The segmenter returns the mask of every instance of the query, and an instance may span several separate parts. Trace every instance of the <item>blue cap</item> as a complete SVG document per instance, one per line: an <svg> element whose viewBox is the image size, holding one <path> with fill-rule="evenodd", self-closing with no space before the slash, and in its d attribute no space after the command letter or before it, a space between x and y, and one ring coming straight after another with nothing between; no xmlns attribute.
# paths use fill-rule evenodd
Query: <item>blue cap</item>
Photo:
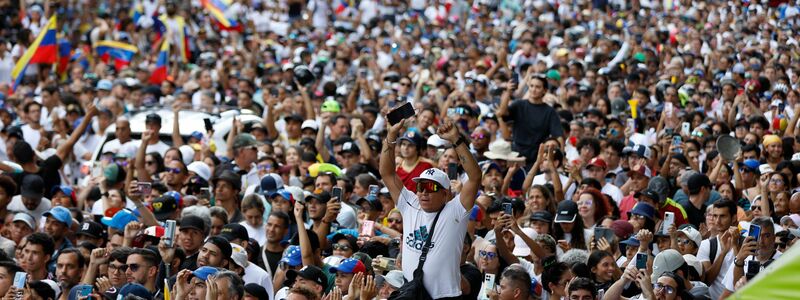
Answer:
<svg viewBox="0 0 800 300"><path fill-rule="evenodd" d="M272 199L277 196L281 196L285 200L291 202L289 203L294 203L294 200L291 193L288 191L284 189L281 189L269 194L269 198Z"/></svg>
<svg viewBox="0 0 800 300"><path fill-rule="evenodd" d="M202 133L198 131L193 131L190 135L191 138L194 138L198 140L202 140L203 138L203 133Z"/></svg>
<svg viewBox="0 0 800 300"><path fill-rule="evenodd" d="M83 284L79 284L75 286L69 291L68 298L68 300L77 300L78 298L78 293L87 287L91 289L93 285Z"/></svg>
<svg viewBox="0 0 800 300"><path fill-rule="evenodd" d="M110 91L112 89L113 85L111 81L109 80L104 79L97 82L96 90L106 90Z"/></svg>
<svg viewBox="0 0 800 300"><path fill-rule="evenodd" d="M749 169L750 172L753 172L758 173L759 171L760 162L758 160L754 159L748 159L741 163L740 162L740 166Z"/></svg>
<svg viewBox="0 0 800 300"><path fill-rule="evenodd" d="M134 212L128 209L122 209L115 214L112 218L104 217L101 220L102 223L114 229L122 231L128 223L138 220Z"/></svg>
<svg viewBox="0 0 800 300"><path fill-rule="evenodd" d="M649 204L641 202L638 202L634 207L629 213L629 215L640 215L650 219L653 220L656 212L655 208Z"/></svg>
<svg viewBox="0 0 800 300"><path fill-rule="evenodd" d="M335 273L340 272L344 273L353 274L361 272L366 272L366 268L363 263L359 260L355 258L348 258L341 261L339 265L335 267L332 267L329 269L330 273Z"/></svg>
<svg viewBox="0 0 800 300"><path fill-rule="evenodd" d="M204 281L208 279L208 277L215 274L219 272L219 269L209 266L204 266L199 268L198 268L192 272L193 275Z"/></svg>
<svg viewBox="0 0 800 300"><path fill-rule="evenodd" d="M279 175L274 176L270 173L261 178L260 186L263 195L269 195L275 192L279 189L283 188L283 182L277 178Z"/></svg>
<svg viewBox="0 0 800 300"><path fill-rule="evenodd" d="M295 245L291 245L293 246L289 246L283 257L280 262L286 262L289 266L294 267L298 266L302 264L302 256L300 247Z"/></svg>
<svg viewBox="0 0 800 300"><path fill-rule="evenodd" d="M118 296L123 296L134 295L146 299L152 299L152 295L143 285L136 283L128 283L123 286L119 291Z"/></svg>
<svg viewBox="0 0 800 300"><path fill-rule="evenodd" d="M44 213L43 216L48 217L52 217L58 221L65 224L68 227L70 227L72 223L72 216L70 212L67 208L61 206L57 206L52 208L47 212Z"/></svg>
<svg viewBox="0 0 800 300"><path fill-rule="evenodd" d="M165 193L164 194L164 195L173 197L177 203L179 207L181 207L182 201L182 197L180 193L175 191L169 191Z"/></svg>
<svg viewBox="0 0 800 300"><path fill-rule="evenodd" d="M634 236L632 236L627 239L619 243L629 246L638 246L640 245L640 241Z"/></svg>

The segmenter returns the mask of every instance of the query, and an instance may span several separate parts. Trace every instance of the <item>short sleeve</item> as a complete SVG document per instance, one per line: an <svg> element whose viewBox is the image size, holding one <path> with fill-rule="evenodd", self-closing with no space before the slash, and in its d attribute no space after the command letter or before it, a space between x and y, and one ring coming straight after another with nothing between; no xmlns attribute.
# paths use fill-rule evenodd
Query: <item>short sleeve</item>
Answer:
<svg viewBox="0 0 800 300"><path fill-rule="evenodd" d="M505 120L503 121L511 122L516 120L516 112L520 110L520 105L521 101L519 100L511 100L511 102L508 107L507 111L507 115L501 117Z"/></svg>
<svg viewBox="0 0 800 300"><path fill-rule="evenodd" d="M409 190L404 187L402 189L396 205L398 209L404 215L411 209L418 209L419 205L417 196Z"/></svg>
<svg viewBox="0 0 800 300"><path fill-rule="evenodd" d="M710 253L710 241L711 240L708 239L701 241L700 247L699 247L697 255L697 259L701 262L711 262L711 260L709 257Z"/></svg>

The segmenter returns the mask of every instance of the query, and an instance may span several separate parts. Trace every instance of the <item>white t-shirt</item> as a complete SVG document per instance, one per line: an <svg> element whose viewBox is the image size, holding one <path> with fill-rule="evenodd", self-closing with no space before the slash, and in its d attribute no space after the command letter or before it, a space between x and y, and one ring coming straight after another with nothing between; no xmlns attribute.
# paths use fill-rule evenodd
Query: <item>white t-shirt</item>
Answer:
<svg viewBox="0 0 800 300"><path fill-rule="evenodd" d="M540 174L535 176L532 182L532 185L543 185L548 183L552 183L552 180L547 180L546 178L546 174ZM559 173L559 177L561 181L561 185L566 184L569 179L568 177L563 175Z"/></svg>
<svg viewBox="0 0 800 300"><path fill-rule="evenodd" d="M146 154L153 152L159 153L163 157L167 151L171 147L160 140L155 144L147 145ZM134 140L127 143L122 146L118 152L119 153L131 153L131 152L135 153L141 145L141 140Z"/></svg>
<svg viewBox="0 0 800 300"><path fill-rule="evenodd" d="M33 216L34 220L40 220L43 214L51 209L51 202L48 198L43 198L38 206L32 211L27 209L21 199L21 195L16 195L12 197L10 204L8 204L7 209L8 211L19 212L25 212ZM43 223L38 225L43 226Z"/></svg>
<svg viewBox="0 0 800 300"><path fill-rule="evenodd" d="M731 250L726 254L724 256L724 260L717 276L714 281L709 287L709 293L712 299L718 299L724 289L723 279L733 263L735 256L733 250ZM701 242L697 257L700 262L711 262L710 255L710 247L711 239L706 239ZM721 259L722 252L721 245L719 245L719 238L715 239L715 240L718 245L717 255L716 259Z"/></svg>
<svg viewBox="0 0 800 300"><path fill-rule="evenodd" d="M612 184L608 183L603 186L601 192L608 195L619 205L622 200L623 196L624 198L622 191L617 187Z"/></svg>
<svg viewBox="0 0 800 300"><path fill-rule="evenodd" d="M358 229L357 216L356 211L349 205L342 203L340 211L337 217L337 222L340 226L340 228Z"/></svg>
<svg viewBox="0 0 800 300"><path fill-rule="evenodd" d="M245 284L255 283L265 288L269 296L270 300L274 299L272 291L274 290L273 288L272 279L271 275L263 269L256 265L252 263L248 263L248 265L245 269L244 275L242 278Z"/></svg>
<svg viewBox="0 0 800 300"><path fill-rule="evenodd" d="M36 149L38 146L39 142L41 138L41 133L37 130L32 128L29 124L26 124L20 127L20 128L23 134L23 140L29 144L32 148Z"/></svg>
<svg viewBox="0 0 800 300"><path fill-rule="evenodd" d="M251 226L247 221L243 221L239 223L239 224L243 226L247 231L250 238L255 240L260 244L258 245L263 245L265 244L267 239L266 236L266 229L263 223L259 228L258 228Z"/></svg>
<svg viewBox="0 0 800 300"><path fill-rule="evenodd" d="M466 232L469 213L460 202L460 195L456 195L453 199L446 203L437 222L426 262L423 267L424 275L423 282L426 289L432 298L456 297L461 295L460 281L461 283L460 266L461 248ZM404 187L397 201L397 206L404 218L403 227L404 235L402 249L403 256L402 265L404 276L409 281L413 279L413 272L417 268L421 251L430 228L437 213L429 213L422 210L419 206L419 200L417 196Z"/></svg>
<svg viewBox="0 0 800 300"><path fill-rule="evenodd" d="M723 281L725 289L732 292L735 291L734 284L735 286L734 277L734 267L730 267L724 275ZM782 254L780 251L776 250L772 257L772 260L778 259ZM744 262L746 267L748 262L754 260L755 257L751 255L746 258ZM746 272L746 269L742 271ZM763 262L762 265L763 268Z"/></svg>

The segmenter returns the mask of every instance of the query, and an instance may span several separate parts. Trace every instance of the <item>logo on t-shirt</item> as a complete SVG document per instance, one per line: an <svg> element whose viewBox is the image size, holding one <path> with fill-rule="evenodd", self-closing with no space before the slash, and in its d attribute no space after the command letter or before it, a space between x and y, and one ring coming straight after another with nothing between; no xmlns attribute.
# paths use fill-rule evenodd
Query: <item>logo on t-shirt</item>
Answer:
<svg viewBox="0 0 800 300"><path fill-rule="evenodd" d="M413 231L413 233L409 233L405 239L407 246L420 251L422 250L426 240L428 237L427 225L422 225L421 227ZM431 248L434 248L434 243L431 241Z"/></svg>

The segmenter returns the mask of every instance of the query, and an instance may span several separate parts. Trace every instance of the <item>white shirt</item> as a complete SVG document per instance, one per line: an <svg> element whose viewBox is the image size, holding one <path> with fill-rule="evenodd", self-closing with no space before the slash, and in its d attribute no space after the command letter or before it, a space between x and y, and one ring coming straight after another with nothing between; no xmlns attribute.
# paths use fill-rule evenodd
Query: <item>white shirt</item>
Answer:
<svg viewBox="0 0 800 300"><path fill-rule="evenodd" d="M724 276L723 281L725 289L732 292L735 291L734 284L735 286L734 277L734 269L736 268L730 267L727 271ZM749 261L755 260L755 256L752 255L747 257L744 261L745 265L745 269L743 269L743 276L745 276L746 268ZM780 251L776 250L772 257L772 260L778 259L782 254ZM763 263L762 266L763 269Z"/></svg>
<svg viewBox="0 0 800 300"><path fill-rule="evenodd" d="M623 197L624 197L622 191L617 187L612 184L608 183L603 186L601 192L610 196L617 204L618 207L620 203Z"/></svg>
<svg viewBox="0 0 800 300"><path fill-rule="evenodd" d="M552 180L548 180L546 177L546 174L543 173L535 176L532 182L532 185L543 185L548 183L552 183ZM559 177L561 181L561 185L566 184L569 179L568 177L563 175L559 173Z"/></svg>
<svg viewBox="0 0 800 300"><path fill-rule="evenodd" d="M263 269L256 265L252 263L248 263L248 266L245 268L244 275L242 278L245 284L255 283L265 288L269 296L270 300L274 299L272 291L273 291L272 278L270 274Z"/></svg>
<svg viewBox="0 0 800 300"><path fill-rule="evenodd" d="M32 211L27 209L21 199L21 195L17 195L13 196L11 201L8 205L6 210L17 212L25 212L29 214L34 217L34 220L40 220L43 214L44 213L51 209L51 201L43 197L38 207Z"/></svg>
<svg viewBox="0 0 800 300"><path fill-rule="evenodd" d="M247 231L250 238L255 240L261 245L265 244L267 239L266 236L266 229L264 224L258 228L251 226L247 221L243 221L238 224L243 226Z"/></svg>
<svg viewBox="0 0 800 300"><path fill-rule="evenodd" d="M11 56L11 52L5 51L5 53L0 53L0 84L12 84L12 79L11 74L14 67L15 63Z"/></svg>
<svg viewBox="0 0 800 300"><path fill-rule="evenodd" d="M724 260L719 272L713 283L709 287L709 293L712 299L718 299L724 289L723 279L733 263L735 256L733 250L731 250L726 254L724 256ZM701 242L697 257L700 262L711 262L710 255L710 245L711 239L706 239ZM718 245L717 255L716 259L721 259L722 252L721 245L719 245L719 237L716 241Z"/></svg>
<svg viewBox="0 0 800 300"><path fill-rule="evenodd" d="M39 142L41 138L41 133L37 130L32 128L29 124L26 124L20 127L20 128L23 134L23 138L25 142L26 142L35 150L38 146Z"/></svg>
<svg viewBox="0 0 800 300"><path fill-rule="evenodd" d="M156 144L147 145L146 153L157 152L163 157L167 151L170 147L162 141L159 140ZM132 141L127 143L119 149L118 153L131 153L131 151L136 152L141 145L141 141Z"/></svg>
<svg viewBox="0 0 800 300"><path fill-rule="evenodd" d="M430 250L423 268L425 275L423 279L424 286L432 298L455 297L461 295L460 281L461 283L460 266L461 248L466 232L469 213L461 203L459 194L445 204L435 228ZM417 266L425 238L437 213L428 213L419 208L419 200L417 196L404 187L397 201L397 207L404 217L403 228L404 235L402 249L403 256L402 265L404 276L409 281L413 279L413 273Z"/></svg>

